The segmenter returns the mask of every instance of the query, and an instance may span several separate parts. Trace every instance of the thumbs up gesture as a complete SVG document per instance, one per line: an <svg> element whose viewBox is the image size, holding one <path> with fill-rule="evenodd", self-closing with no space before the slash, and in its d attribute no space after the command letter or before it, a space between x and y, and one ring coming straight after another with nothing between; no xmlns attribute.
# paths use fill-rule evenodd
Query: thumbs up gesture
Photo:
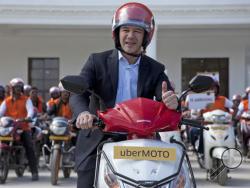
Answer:
<svg viewBox="0 0 250 188"><path fill-rule="evenodd" d="M176 95L173 91L168 91L168 89L166 81L163 81L162 84L162 100L164 104L165 104L168 109L176 110L178 105L178 100L176 99L178 99Z"/></svg>

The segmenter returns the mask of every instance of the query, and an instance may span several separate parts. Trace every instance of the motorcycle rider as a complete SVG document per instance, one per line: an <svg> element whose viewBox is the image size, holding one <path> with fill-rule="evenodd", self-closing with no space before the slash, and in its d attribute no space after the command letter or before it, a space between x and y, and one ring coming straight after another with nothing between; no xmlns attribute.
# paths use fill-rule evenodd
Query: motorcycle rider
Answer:
<svg viewBox="0 0 250 188"><path fill-rule="evenodd" d="M218 109L223 111L230 112L230 109L232 109L236 110L236 108L230 100L224 96L219 95L220 87L219 81L215 78L213 76L214 82L214 83L211 89L212 90L213 90L215 95L215 99L214 103L208 104L206 108L201 110L201 115L206 112L212 111ZM190 134L192 145L194 146L196 138L197 140L197 135L199 135L199 144L198 151L199 157L203 157L204 150L203 143L203 131L198 128L191 127Z"/></svg>
<svg viewBox="0 0 250 188"><path fill-rule="evenodd" d="M52 86L49 90L50 98L47 102L46 105L47 110L54 104L54 100L58 99L60 96L60 89L56 86Z"/></svg>
<svg viewBox="0 0 250 188"><path fill-rule="evenodd" d="M4 86L0 85L0 106L3 101L4 101L5 97L5 90Z"/></svg>
<svg viewBox="0 0 250 188"><path fill-rule="evenodd" d="M31 85L27 84L25 84L23 88L23 94L28 97L30 96L31 87L33 87Z"/></svg>
<svg viewBox="0 0 250 188"><path fill-rule="evenodd" d="M22 79L20 78L14 78L10 81L11 91L11 96L7 97L1 105L0 108L0 117L5 116L9 116L15 119L24 119L22 118L31 119L33 116L34 111L33 106L31 100L23 94L23 89L24 83ZM23 127L23 132L21 136L21 139L25 148L29 166L32 174L32 181L37 181L38 179L38 175L37 160L35 156L34 148L31 136L30 128L28 124L24 124L26 125Z"/></svg>
<svg viewBox="0 0 250 188"><path fill-rule="evenodd" d="M134 2L124 4L114 12L112 26L112 31L115 49L98 53L91 54L81 71L80 75L85 78L91 89L100 96L107 107L114 107L115 104L126 100L138 97L153 98L164 103L170 109L176 110L178 105L177 95L172 90L171 85L167 76L164 72L164 66L155 60L145 55L146 49L152 38L155 26L153 14L150 9L143 4ZM80 129L76 147L76 164L75 168L78 174L77 187L79 188L83 186L87 188L93 187L95 167L96 149L99 143L103 140L107 139L100 129L94 129L92 124L95 116L93 115L99 107L97 98L93 97L89 98L90 93L86 92L81 95L72 95L70 99L70 103L73 113L76 118L76 126Z"/></svg>
<svg viewBox="0 0 250 188"><path fill-rule="evenodd" d="M59 116L63 117L69 120L72 118L72 113L71 109L69 105L70 92L69 92L66 90L59 84L60 93L60 97L57 99L53 101L47 111L48 115L52 115Z"/></svg>
<svg viewBox="0 0 250 188"><path fill-rule="evenodd" d="M242 101L240 103L238 107L237 118L238 119L240 119L241 114L245 111L248 111L249 109L249 105L248 96L250 92L250 87L247 87L245 91L245 96L242 97Z"/></svg>
<svg viewBox="0 0 250 188"><path fill-rule="evenodd" d="M35 107L35 112L41 114L43 114L46 110L46 106L44 102L43 101L42 97L38 95L38 88L34 86L32 86L30 92L30 98L32 102L34 109Z"/></svg>

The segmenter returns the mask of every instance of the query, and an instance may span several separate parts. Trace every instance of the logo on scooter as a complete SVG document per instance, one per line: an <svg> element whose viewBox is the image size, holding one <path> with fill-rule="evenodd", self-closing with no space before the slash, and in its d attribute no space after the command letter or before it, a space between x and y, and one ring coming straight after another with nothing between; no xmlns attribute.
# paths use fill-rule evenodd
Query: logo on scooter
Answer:
<svg viewBox="0 0 250 188"><path fill-rule="evenodd" d="M218 168L213 169L213 171L210 176L210 177L213 181L216 177L220 176L229 169L235 169L239 167L241 165L242 161L242 155L240 151L238 149L234 148L227 148L222 154L220 162L218 161L221 164L216 167Z"/></svg>

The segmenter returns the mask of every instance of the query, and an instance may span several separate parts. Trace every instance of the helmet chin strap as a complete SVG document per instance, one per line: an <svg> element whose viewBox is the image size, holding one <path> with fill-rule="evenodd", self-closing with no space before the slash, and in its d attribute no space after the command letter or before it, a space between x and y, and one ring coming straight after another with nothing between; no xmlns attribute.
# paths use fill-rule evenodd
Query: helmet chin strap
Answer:
<svg viewBox="0 0 250 188"><path fill-rule="evenodd" d="M118 50L130 56L137 57L141 56L142 54L142 52L138 54L130 53L129 53L125 51L120 47L117 47Z"/></svg>

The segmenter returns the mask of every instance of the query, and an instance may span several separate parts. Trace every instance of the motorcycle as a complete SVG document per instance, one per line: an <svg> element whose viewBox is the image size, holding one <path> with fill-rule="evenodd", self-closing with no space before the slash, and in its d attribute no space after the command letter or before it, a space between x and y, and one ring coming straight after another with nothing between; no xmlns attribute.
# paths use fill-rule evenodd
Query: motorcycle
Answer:
<svg viewBox="0 0 250 188"><path fill-rule="evenodd" d="M58 181L59 174L59 170L62 169L64 178L69 178L70 176L71 171L74 167L74 154L75 146L71 143L72 137L76 137L76 134L72 132L69 125L68 126L68 121L66 118L62 117L54 117L49 127L49 131L43 131L44 134L49 134L50 145L45 144L43 147L43 154L44 158L47 163L46 166L50 169L51 173L51 183L52 185L56 185ZM47 150L50 154L49 160L47 160L46 156L46 152Z"/></svg>
<svg viewBox="0 0 250 188"><path fill-rule="evenodd" d="M250 157L250 111L246 111L241 115L240 124L240 132L242 139L242 143L243 155L248 157L249 159Z"/></svg>
<svg viewBox="0 0 250 188"><path fill-rule="evenodd" d="M98 118L95 123L96 126L103 128L104 134L108 135L110 139L100 144L97 149L97 156L94 188L112 188L116 187L125 188L139 187L162 188L177 188L175 187L185 188L196 187L196 184L190 162L184 146L174 135L178 130L178 126L182 120L180 112L167 109L163 103L144 98L136 98L117 104L114 108L106 109L104 104L99 96L90 90L84 85L85 81L79 76L66 76L61 81L64 88L69 91L76 93L81 93L87 90L100 99L101 109L98 113ZM189 89L183 92L183 97L189 90L198 91L207 90L211 85L213 81L210 77L204 76L198 76L189 83ZM155 139L158 131L164 131L175 132L164 141ZM125 134L126 140L117 141L117 138L124 137ZM193 124L191 120L184 122L187 124Z"/></svg>
<svg viewBox="0 0 250 188"><path fill-rule="evenodd" d="M5 183L8 176L9 169L14 169L16 174L18 177L22 177L24 173L26 167L28 163L26 157L25 153L25 149L21 142L20 141L22 132L23 132L22 128L22 124L28 121L24 120L14 120L14 119L10 117L5 116L0 118L0 183L3 184Z"/></svg>
<svg viewBox="0 0 250 188"><path fill-rule="evenodd" d="M204 113L203 115L205 126L210 129L207 131L203 131L204 152L204 156L203 163L206 170L207 168L207 179L213 180L217 180L220 185L225 185L228 178L228 174L229 172L228 168L220 168L224 166L225 160L223 161L228 150L230 148L236 151L239 151L235 149L235 138L234 129L232 125L232 117L230 113L219 110L214 110L209 112Z"/></svg>

